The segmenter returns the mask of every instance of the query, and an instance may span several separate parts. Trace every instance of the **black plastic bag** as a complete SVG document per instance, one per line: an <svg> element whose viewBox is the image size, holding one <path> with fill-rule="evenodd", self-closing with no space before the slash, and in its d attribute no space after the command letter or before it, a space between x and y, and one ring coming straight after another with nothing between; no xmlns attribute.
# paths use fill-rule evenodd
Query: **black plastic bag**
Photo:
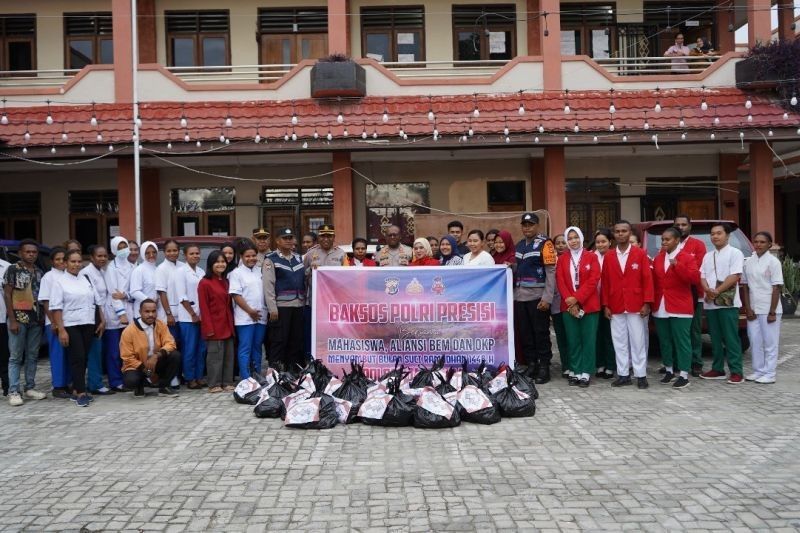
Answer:
<svg viewBox="0 0 800 533"><path fill-rule="evenodd" d="M367 397L358 412L358 416L364 424L373 425L395 427L407 426L411 424L415 409L414 405L408 402L409 397L399 392L399 381L391 380L388 385L388 393L377 392Z"/></svg>
<svg viewBox="0 0 800 533"><path fill-rule="evenodd" d="M297 387L293 382L285 377L282 377L268 389L269 397L280 400L296 391Z"/></svg>
<svg viewBox="0 0 800 533"><path fill-rule="evenodd" d="M267 396L261 400L254 406L254 415L259 418L279 418L282 416L284 407L283 403L280 398L270 396L267 391L262 389L263 393Z"/></svg>
<svg viewBox="0 0 800 533"><path fill-rule="evenodd" d="M334 427L339 421L335 401L333 397L329 395L317 392L307 398L292 403L288 408L285 417L285 426L300 429L328 429Z"/></svg>
<svg viewBox="0 0 800 533"><path fill-rule="evenodd" d="M436 387L436 391L443 396L458 389L451 382L452 379L455 372L455 367L450 367L447 372L446 376L443 378L440 372L436 373L437 377L440 382Z"/></svg>
<svg viewBox="0 0 800 533"><path fill-rule="evenodd" d="M421 394L417 401L413 419L414 427L434 429L439 428L448 428L458 426L461 422L458 409L452 405L440 394L433 387L426 387Z"/></svg>
<svg viewBox="0 0 800 533"><path fill-rule="evenodd" d="M249 405L255 405L259 399L260 390L262 386L259 381L252 377L239 381L233 392L233 398L237 403Z"/></svg>
<svg viewBox="0 0 800 533"><path fill-rule="evenodd" d="M535 415L536 408L534 399L531 395L521 390L517 386L517 380L512 372L506 373L507 381L507 386L496 392L492 397L492 399L498 408L503 417L526 417Z"/></svg>
<svg viewBox="0 0 800 533"><path fill-rule="evenodd" d="M357 417L358 411L367 396L367 392L366 387L355 373L345 374L342 381L342 385L331 394L336 398L350 402L351 410L350 414L348 418L348 422L354 421Z"/></svg>
<svg viewBox="0 0 800 533"><path fill-rule="evenodd" d="M513 375L516 381L516 385L518 389L530 395L535 400L539 398L539 394L532 379L523 373L511 368L504 364L499 369L500 371L504 370Z"/></svg>
<svg viewBox="0 0 800 533"><path fill-rule="evenodd" d="M465 385L456 395L458 403L459 411L462 421L487 425L496 423L501 420L500 412L493 402L491 397L481 388L474 385Z"/></svg>

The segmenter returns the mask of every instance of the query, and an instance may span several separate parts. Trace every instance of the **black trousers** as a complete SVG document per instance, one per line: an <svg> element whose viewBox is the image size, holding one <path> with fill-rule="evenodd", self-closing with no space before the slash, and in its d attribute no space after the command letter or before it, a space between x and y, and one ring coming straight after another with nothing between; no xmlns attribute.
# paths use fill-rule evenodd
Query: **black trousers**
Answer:
<svg viewBox="0 0 800 533"><path fill-rule="evenodd" d="M86 380L87 360L89 351L90 351L96 327L93 323L67 327L66 326L65 330L69 338L69 345L66 349L71 373L74 391L79 394L86 392Z"/></svg>
<svg viewBox="0 0 800 533"><path fill-rule="evenodd" d="M550 336L550 311L541 311L537 309L541 299L529 301L514 301L514 313L516 329L519 333L523 356L527 366L548 367L552 358L552 348Z"/></svg>
<svg viewBox="0 0 800 533"><path fill-rule="evenodd" d="M6 323L0 324L0 381L2 381L2 389L4 397L8 394L9 386L9 381L8 368L10 355L9 346L9 341L7 325Z"/></svg>
<svg viewBox="0 0 800 533"><path fill-rule="evenodd" d="M278 307L278 321L269 323L270 337L270 343L269 358L270 366L274 366L278 363L282 363L285 369L296 370L298 364L304 366L305 361L304 350L304 307Z"/></svg>
<svg viewBox="0 0 800 533"><path fill-rule="evenodd" d="M159 356L156 364L155 371L158 377L158 388L164 388L169 387L172 379L177 375L180 368L182 354L176 350L165 355ZM136 389L144 386L146 377L145 372L140 369L123 371L123 382L125 387L129 389Z"/></svg>

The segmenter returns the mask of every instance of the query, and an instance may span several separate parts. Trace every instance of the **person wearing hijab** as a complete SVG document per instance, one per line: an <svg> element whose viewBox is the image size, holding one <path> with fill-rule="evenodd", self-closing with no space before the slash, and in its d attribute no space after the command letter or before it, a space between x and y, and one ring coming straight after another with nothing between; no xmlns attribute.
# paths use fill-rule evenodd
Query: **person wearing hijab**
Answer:
<svg viewBox="0 0 800 533"><path fill-rule="evenodd" d="M412 250L413 258L409 265L410 266L439 266L439 261L433 258L432 253L432 249L427 238L418 238L414 241Z"/></svg>
<svg viewBox="0 0 800 533"><path fill-rule="evenodd" d="M611 335L611 327L609 319L601 312L598 321L598 330L596 360L596 372L595 377L606 379L613 379L616 368L616 356ZM606 228L602 228L595 233L594 244L594 253L597 255L601 270L601 280L598 286L598 296L602 289L602 273L606 254L611 248L613 241L612 232Z"/></svg>
<svg viewBox="0 0 800 533"><path fill-rule="evenodd" d="M575 374L575 378L570 380L570 385L576 385L584 388L589 386L591 373L595 370L597 327L600 311L600 303L598 288L601 272L597 255L584 249L583 245L584 237L580 229L574 226L567 228L564 234L569 249L558 259L556 269L556 282L562 298L561 306L566 333L569 338L570 365Z"/></svg>
<svg viewBox="0 0 800 533"><path fill-rule="evenodd" d="M500 230L496 229L489 229L486 234L486 250L490 255L495 256L495 245L496 239L500 232Z"/></svg>
<svg viewBox="0 0 800 533"><path fill-rule="evenodd" d="M450 235L444 235L440 241L439 254L440 252L440 264L443 266L455 266L463 264L463 259L458 250L458 244L456 238Z"/></svg>
<svg viewBox="0 0 800 533"><path fill-rule="evenodd" d="M550 382L550 365L552 358L552 346L550 338L550 311L555 291L555 269L557 257L553 243L548 236L539 231L539 216L535 213L530 212L522 215L520 222L523 238L516 244L515 251L516 263L514 281L514 314L516 330L520 333L523 359L528 366L527 373L539 384Z"/></svg>
<svg viewBox="0 0 800 533"><path fill-rule="evenodd" d="M146 241L141 245L141 249L144 261L135 267L131 273L129 290L133 303L134 318L139 318L141 303L147 299L157 301L158 297L155 282L156 264L158 252L158 247L151 241Z"/></svg>
<svg viewBox="0 0 800 533"><path fill-rule="evenodd" d="M513 266L516 262L516 255L514 242L510 232L503 230L498 232L493 245L494 252L492 255L496 264L498 265Z"/></svg>
<svg viewBox="0 0 800 533"><path fill-rule="evenodd" d="M129 281L134 265L128 261L130 254L129 242L124 237L118 236L112 239L110 243L110 253L114 254L113 259L108 264L105 270L105 279L108 292L107 303L105 307L106 329L103 336L103 353L110 387L114 390L121 392L126 391L122 373L122 361L119 354L119 345L122 332L130 322L133 316L129 293Z"/></svg>

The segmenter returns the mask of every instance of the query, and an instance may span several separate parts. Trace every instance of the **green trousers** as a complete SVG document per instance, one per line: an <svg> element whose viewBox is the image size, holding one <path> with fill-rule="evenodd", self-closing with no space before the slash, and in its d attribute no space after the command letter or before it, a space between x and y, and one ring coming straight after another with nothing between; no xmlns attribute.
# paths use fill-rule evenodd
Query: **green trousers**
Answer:
<svg viewBox="0 0 800 533"><path fill-rule="evenodd" d="M692 348L690 340L690 331L693 319L672 317L668 318L654 318L658 336L663 366L673 368L673 372L682 371L689 372L692 361Z"/></svg>
<svg viewBox="0 0 800 533"><path fill-rule="evenodd" d="M552 319L561 363L561 369L562 373L571 370L573 370L570 365L570 359L567 341L567 335L564 324L563 315L567 312L563 312L552 315Z"/></svg>
<svg viewBox="0 0 800 533"><path fill-rule="evenodd" d="M741 343L738 332L739 308L708 309L706 313L712 345L712 369L721 372L725 372L725 361L727 357L728 366L731 374L743 374L743 369Z"/></svg>
<svg viewBox="0 0 800 533"><path fill-rule="evenodd" d="M703 367L702 348L702 326L703 304L702 302L695 302L694 315L691 324L691 332L690 330L691 342L692 366Z"/></svg>
<svg viewBox="0 0 800 533"><path fill-rule="evenodd" d="M616 361L615 352L611 335L610 321L601 311L598 321L597 345L596 354L596 368L604 368L608 370L616 370Z"/></svg>
<svg viewBox="0 0 800 533"><path fill-rule="evenodd" d="M592 375L595 371L597 334L598 321L600 312L586 314L581 318L575 318L567 312L562 313L565 331L569 340L569 364L575 375L584 373Z"/></svg>

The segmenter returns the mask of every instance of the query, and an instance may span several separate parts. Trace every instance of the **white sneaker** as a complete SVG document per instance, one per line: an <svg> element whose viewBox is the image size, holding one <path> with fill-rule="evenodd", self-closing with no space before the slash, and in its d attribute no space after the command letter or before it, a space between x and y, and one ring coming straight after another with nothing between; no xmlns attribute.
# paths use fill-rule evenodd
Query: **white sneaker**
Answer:
<svg viewBox="0 0 800 533"><path fill-rule="evenodd" d="M745 381L755 381L761 377L761 374L756 373L752 373L745 376Z"/></svg>
<svg viewBox="0 0 800 533"><path fill-rule="evenodd" d="M46 394L41 392L34 389L30 389L25 391L25 398L33 400L42 400L46 398Z"/></svg>
<svg viewBox="0 0 800 533"><path fill-rule="evenodd" d="M12 392L14 393L9 393L8 399L11 406L20 406L24 403L22 398L20 394L18 393Z"/></svg>
<svg viewBox="0 0 800 533"><path fill-rule="evenodd" d="M773 384L777 381L775 379L767 378L766 376L762 376L754 380L756 383L763 384Z"/></svg>

